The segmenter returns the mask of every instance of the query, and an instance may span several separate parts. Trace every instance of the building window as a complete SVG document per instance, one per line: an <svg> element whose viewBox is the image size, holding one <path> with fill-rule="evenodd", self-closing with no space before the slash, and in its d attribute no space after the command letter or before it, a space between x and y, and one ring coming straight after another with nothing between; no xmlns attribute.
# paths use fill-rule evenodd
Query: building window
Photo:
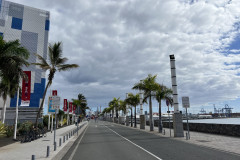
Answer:
<svg viewBox="0 0 240 160"><path fill-rule="evenodd" d="M22 22L23 20L18 18L12 17L12 23L11 28L15 29L22 30Z"/></svg>
<svg viewBox="0 0 240 160"><path fill-rule="evenodd" d="M49 28L50 22L51 21L47 20L45 22L45 30L49 31Z"/></svg>

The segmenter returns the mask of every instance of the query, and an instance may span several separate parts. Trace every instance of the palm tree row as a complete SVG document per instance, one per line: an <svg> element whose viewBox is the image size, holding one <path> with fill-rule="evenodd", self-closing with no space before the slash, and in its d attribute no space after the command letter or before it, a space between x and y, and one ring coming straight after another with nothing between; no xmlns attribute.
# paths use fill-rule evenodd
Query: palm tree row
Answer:
<svg viewBox="0 0 240 160"><path fill-rule="evenodd" d="M173 101L172 98L172 90L162 84L157 83L156 81L157 75L151 76L153 75L149 74L148 77L138 83L135 84L132 89L135 90L139 90L143 91L143 103L148 103L149 105L149 119L150 131L153 131L153 126L152 107L152 99L156 99L158 101L159 105L159 122L158 129L161 134L163 126L162 128L161 111L161 101L164 100L168 100L171 105ZM132 123L132 115L133 117L132 111L132 107L134 107L135 109L134 119L135 123L134 127L136 127L136 106L140 104L140 95L138 94L134 95L133 93L128 93L128 97L123 101L125 104L125 110L126 110L130 109L131 113L131 126L133 126ZM114 98L113 100L109 102L109 107L104 109L102 113L110 113L112 110L112 115L114 115L114 110L118 111L119 107L119 97L118 99ZM130 107L126 109L126 104L130 105ZM123 110L122 107L121 110ZM126 113L126 112L127 111L123 112Z"/></svg>

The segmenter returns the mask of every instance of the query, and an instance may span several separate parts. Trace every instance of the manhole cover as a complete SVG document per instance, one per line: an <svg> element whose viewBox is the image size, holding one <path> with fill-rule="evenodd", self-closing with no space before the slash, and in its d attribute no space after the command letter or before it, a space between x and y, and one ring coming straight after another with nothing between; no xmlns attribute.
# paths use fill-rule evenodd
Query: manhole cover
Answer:
<svg viewBox="0 0 240 160"><path fill-rule="evenodd" d="M202 142L209 142L211 141L201 140L197 140L195 141Z"/></svg>

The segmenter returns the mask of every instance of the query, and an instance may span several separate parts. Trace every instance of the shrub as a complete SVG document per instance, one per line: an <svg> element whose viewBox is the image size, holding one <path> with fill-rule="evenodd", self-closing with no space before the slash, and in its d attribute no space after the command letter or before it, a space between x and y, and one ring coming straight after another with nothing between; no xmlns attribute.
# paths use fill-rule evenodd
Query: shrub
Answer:
<svg viewBox="0 0 240 160"><path fill-rule="evenodd" d="M6 126L5 128L6 132L7 133L5 133L7 137L12 137L14 133L14 126Z"/></svg>
<svg viewBox="0 0 240 160"><path fill-rule="evenodd" d="M22 123L19 128L19 130L18 130L20 134L23 134L30 131L33 127L33 123L29 121L25 121L27 122Z"/></svg>
<svg viewBox="0 0 240 160"><path fill-rule="evenodd" d="M38 126L39 129L43 129L44 128L44 124L43 123L39 123Z"/></svg>
<svg viewBox="0 0 240 160"><path fill-rule="evenodd" d="M0 135L4 135L6 132L5 126L0 120Z"/></svg>
<svg viewBox="0 0 240 160"><path fill-rule="evenodd" d="M43 118L43 125L47 127L48 127L48 115L45 115Z"/></svg>
<svg viewBox="0 0 240 160"><path fill-rule="evenodd" d="M63 121L63 126L66 125L67 125L67 118L64 118Z"/></svg>

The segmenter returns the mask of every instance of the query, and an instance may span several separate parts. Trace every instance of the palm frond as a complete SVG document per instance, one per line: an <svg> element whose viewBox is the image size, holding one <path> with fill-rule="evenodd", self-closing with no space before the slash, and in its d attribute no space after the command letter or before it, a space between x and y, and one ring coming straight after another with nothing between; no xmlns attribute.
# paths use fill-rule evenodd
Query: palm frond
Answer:
<svg viewBox="0 0 240 160"><path fill-rule="evenodd" d="M76 64L65 64L63 65L57 65L58 71L64 71L69 70L74 68L78 68L79 66Z"/></svg>

